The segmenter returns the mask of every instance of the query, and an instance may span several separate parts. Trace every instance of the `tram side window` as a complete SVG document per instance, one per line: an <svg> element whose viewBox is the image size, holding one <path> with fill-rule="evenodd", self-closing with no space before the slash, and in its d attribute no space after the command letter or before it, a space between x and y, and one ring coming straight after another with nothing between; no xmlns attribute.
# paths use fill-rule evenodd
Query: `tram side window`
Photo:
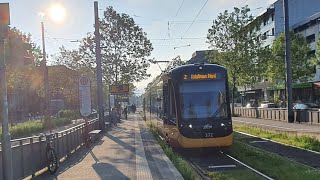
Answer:
<svg viewBox="0 0 320 180"><path fill-rule="evenodd" d="M176 123L176 112L175 105L174 90L173 88L170 84L169 91L169 114L168 112L169 116L169 120L174 123Z"/></svg>
<svg viewBox="0 0 320 180"><path fill-rule="evenodd" d="M163 109L164 121L165 121L164 123L166 124L166 121L168 117L168 106L169 100L168 95L169 97L168 90L168 84L163 84Z"/></svg>

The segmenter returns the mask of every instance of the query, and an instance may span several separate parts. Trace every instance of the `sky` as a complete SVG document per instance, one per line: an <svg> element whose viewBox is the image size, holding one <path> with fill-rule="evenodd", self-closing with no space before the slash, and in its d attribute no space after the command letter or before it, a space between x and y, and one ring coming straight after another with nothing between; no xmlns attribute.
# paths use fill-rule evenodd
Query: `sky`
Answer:
<svg viewBox="0 0 320 180"><path fill-rule="evenodd" d="M131 16L140 27L147 33L147 37L151 40L154 48L150 58L154 58L159 61L170 60L179 55L184 60L190 59L193 53L198 50L207 50L209 46L206 42L206 37L208 30L212 25L212 21L222 12L226 10L232 11L233 7L240 7L247 4L251 9L251 13L255 16L263 12L271 4L277 0L176 0L98 0L99 8L99 16L102 17L103 11L109 6L113 6L118 13L125 13ZM40 22L44 21L45 31L46 50L49 56L59 52L59 47L64 46L68 49L74 49L78 48L79 43L70 41L79 40L86 36L87 32L94 32L94 13L93 8L94 0L10 0L4 1L0 0L0 3L4 3L9 2L10 6L11 23L11 27L16 27L23 32L31 34L33 42L41 46L41 29ZM161 73L161 71L158 65L151 65L147 72L151 74L151 77L135 84L138 90L137 93L141 94L149 82L155 77ZM64 11L61 11L53 17L50 15L52 7L57 5L63 7ZM160 65L162 69L165 69L166 63ZM47 62L50 63L50 57Z"/></svg>

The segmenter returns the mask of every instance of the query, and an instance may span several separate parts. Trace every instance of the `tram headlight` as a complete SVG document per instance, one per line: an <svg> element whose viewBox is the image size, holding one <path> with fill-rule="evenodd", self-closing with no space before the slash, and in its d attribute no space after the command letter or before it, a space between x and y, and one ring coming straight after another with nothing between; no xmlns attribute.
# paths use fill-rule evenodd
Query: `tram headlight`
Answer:
<svg viewBox="0 0 320 180"><path fill-rule="evenodd" d="M191 125L190 123L189 128L192 128L192 124Z"/></svg>
<svg viewBox="0 0 320 180"><path fill-rule="evenodd" d="M221 123L221 127L225 127L225 124L223 123Z"/></svg>

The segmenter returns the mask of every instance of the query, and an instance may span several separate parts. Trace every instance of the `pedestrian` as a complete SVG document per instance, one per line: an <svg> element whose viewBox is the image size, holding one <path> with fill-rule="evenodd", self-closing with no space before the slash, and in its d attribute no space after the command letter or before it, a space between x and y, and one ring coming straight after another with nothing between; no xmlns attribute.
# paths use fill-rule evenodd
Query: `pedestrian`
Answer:
<svg viewBox="0 0 320 180"><path fill-rule="evenodd" d="M123 111L123 113L125 117L126 121L127 119L127 114L128 116L127 111L128 107L126 106Z"/></svg>

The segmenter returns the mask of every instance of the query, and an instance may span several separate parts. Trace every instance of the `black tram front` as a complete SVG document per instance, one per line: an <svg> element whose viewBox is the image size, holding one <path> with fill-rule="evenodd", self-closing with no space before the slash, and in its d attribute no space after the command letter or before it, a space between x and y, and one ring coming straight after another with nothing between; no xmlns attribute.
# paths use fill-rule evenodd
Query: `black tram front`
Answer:
<svg viewBox="0 0 320 180"><path fill-rule="evenodd" d="M228 82L227 77L227 72L225 68L221 66L212 64L196 64L194 65L185 65L174 69L164 77L163 92L164 99L163 103L164 111L164 124L167 125L167 129L169 132L168 139L173 142L173 144L185 147L205 147L228 146L232 145L232 125L229 98Z"/></svg>

